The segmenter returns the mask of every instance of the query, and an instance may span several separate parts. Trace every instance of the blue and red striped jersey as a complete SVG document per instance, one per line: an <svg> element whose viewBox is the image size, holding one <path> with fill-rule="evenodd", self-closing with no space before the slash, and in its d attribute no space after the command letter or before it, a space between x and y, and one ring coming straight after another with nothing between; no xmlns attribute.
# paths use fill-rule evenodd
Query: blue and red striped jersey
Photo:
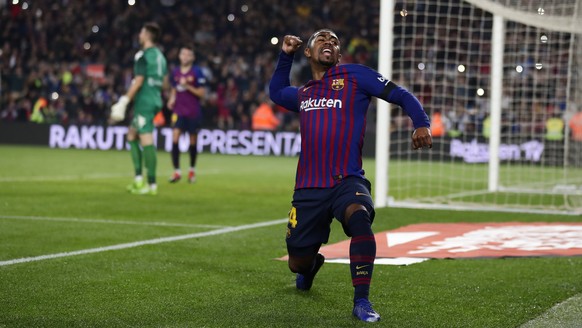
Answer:
<svg viewBox="0 0 582 328"><path fill-rule="evenodd" d="M192 118L199 118L202 114L201 103L200 99L180 84L180 79L184 78L187 84L196 87L201 87L206 86L206 79L201 69L197 66L193 66L186 73L182 73L181 69L179 66L173 70L170 77L171 86L176 89L176 96L173 111L177 116Z"/></svg>
<svg viewBox="0 0 582 328"><path fill-rule="evenodd" d="M406 90L389 81L376 71L363 65L353 64L334 66L326 72L321 80L312 80L301 87L290 86L289 76L294 56L281 52L277 66L270 83L270 96L273 101L289 110L300 113L301 150L297 170L295 189L312 188L331 188L347 176L356 176L364 178L364 171L362 167L362 150L366 125L366 115L372 96L377 97L402 106L413 121L415 128L430 126L429 119L417 99Z"/></svg>

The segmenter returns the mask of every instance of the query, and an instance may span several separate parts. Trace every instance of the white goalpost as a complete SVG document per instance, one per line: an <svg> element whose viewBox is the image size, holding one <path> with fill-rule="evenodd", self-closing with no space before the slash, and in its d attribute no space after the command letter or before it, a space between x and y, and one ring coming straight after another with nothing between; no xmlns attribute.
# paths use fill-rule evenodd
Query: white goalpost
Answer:
<svg viewBox="0 0 582 328"><path fill-rule="evenodd" d="M381 0L380 9L379 72L412 91L421 101L431 119L434 141L433 150L412 151L410 141L412 126L402 110L379 101L377 105L375 202L378 207L387 206L541 212L572 214L582 214L582 61L582 0L542 1L520 0L431 0L403 1Z"/></svg>

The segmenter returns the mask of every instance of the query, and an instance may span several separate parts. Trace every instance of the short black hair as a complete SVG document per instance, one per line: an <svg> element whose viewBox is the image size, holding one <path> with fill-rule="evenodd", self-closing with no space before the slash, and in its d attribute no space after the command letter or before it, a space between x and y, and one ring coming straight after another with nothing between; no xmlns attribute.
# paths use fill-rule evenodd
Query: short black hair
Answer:
<svg viewBox="0 0 582 328"><path fill-rule="evenodd" d="M320 34L324 32L328 32L332 34L337 38L337 34L332 30L328 28L325 28L318 30L312 34L308 40L307 45L308 48L311 48L316 37ZM338 39L339 41L339 38Z"/></svg>
<svg viewBox="0 0 582 328"><path fill-rule="evenodd" d="M159 25L155 22L149 22L145 24L144 25L143 27L149 32L151 36L152 42L157 43L161 35L161 29Z"/></svg>
<svg viewBox="0 0 582 328"><path fill-rule="evenodd" d="M186 42L181 45L180 49L185 49L189 50L193 52L195 51L195 48L193 43Z"/></svg>

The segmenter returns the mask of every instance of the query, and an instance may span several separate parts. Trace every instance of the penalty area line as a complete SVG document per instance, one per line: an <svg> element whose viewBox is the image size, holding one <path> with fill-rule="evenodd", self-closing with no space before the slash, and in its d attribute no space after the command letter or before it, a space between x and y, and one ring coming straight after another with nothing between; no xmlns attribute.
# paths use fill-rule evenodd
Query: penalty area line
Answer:
<svg viewBox="0 0 582 328"><path fill-rule="evenodd" d="M538 317L520 326L520 328L551 328L574 327L582 327L582 292L569 298L562 302L557 304Z"/></svg>
<svg viewBox="0 0 582 328"><path fill-rule="evenodd" d="M232 227L228 227L209 231L197 233L167 237L153 239L120 244L68 252L57 253L32 257L22 258L4 261L0 261L0 266L7 266L21 263L25 263L45 260L66 257L104 252L108 251L125 249L137 247L145 245L151 245L190 239L197 238L219 235L234 232L258 228L270 226L287 222L287 218L281 219L251 224Z"/></svg>

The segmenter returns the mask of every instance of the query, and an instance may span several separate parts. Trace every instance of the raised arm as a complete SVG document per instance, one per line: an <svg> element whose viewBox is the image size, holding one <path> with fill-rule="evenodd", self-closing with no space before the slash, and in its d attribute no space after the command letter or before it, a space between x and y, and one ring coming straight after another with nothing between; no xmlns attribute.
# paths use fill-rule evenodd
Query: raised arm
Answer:
<svg viewBox="0 0 582 328"><path fill-rule="evenodd" d="M297 88L290 86L290 79L289 77L293 61L294 54L302 44L302 42L297 36L285 35L282 48L277 65L270 82L269 89L270 97L274 103L284 107L289 110L294 111L298 111Z"/></svg>

